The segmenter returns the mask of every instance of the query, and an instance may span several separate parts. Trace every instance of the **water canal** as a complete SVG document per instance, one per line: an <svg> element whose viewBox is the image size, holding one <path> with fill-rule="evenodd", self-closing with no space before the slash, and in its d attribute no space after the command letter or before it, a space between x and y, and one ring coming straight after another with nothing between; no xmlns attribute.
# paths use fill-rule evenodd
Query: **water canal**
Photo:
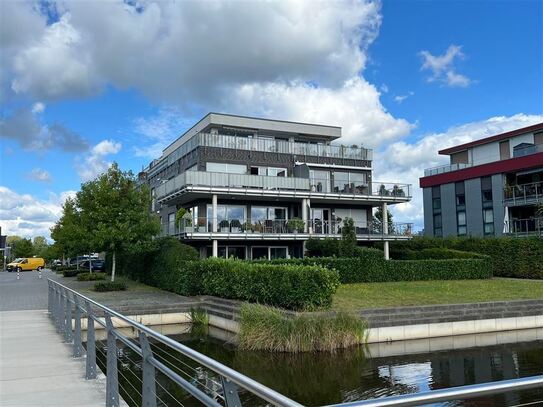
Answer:
<svg viewBox="0 0 543 407"><path fill-rule="evenodd" d="M475 335L427 340L411 341L352 348L331 353L315 353L289 354L241 351L237 349L232 338L228 333L214 329L191 329L185 326L178 326L170 337L225 364L305 405L315 406L430 390L541 374L543 370L543 347L542 332L536 330L516 331L507 333ZM130 348L119 348L119 359L120 383L124 399L131 405L140 405L139 390L141 386L141 362ZM208 391L220 393L219 380L181 356L167 353L161 345L153 344L153 351L185 377ZM543 389L518 392L441 405L490 406L507 406L536 405L543 397ZM175 406L199 405L165 377L158 377L157 393L160 405ZM246 393L240 393L243 406L263 406L267 404ZM105 360L104 349L105 343L100 342L102 349L98 354L102 370Z"/></svg>

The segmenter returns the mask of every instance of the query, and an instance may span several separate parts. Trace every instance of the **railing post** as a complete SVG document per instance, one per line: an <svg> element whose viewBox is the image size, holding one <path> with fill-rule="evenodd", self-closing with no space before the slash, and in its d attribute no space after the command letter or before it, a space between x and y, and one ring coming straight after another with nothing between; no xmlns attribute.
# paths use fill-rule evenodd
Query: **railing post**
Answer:
<svg viewBox="0 0 543 407"><path fill-rule="evenodd" d="M81 311L78 296L74 293L75 314L74 340L73 345L73 357L76 358L80 357L82 353L81 350L82 345L81 342Z"/></svg>
<svg viewBox="0 0 543 407"><path fill-rule="evenodd" d="M241 402L238 393L237 389L237 385L229 379L221 376L221 380L223 391L224 398L226 407L241 407Z"/></svg>
<svg viewBox="0 0 543 407"><path fill-rule="evenodd" d="M142 351L142 406L147 407L156 407L156 393L155 368L151 362L153 355L150 345L146 336L143 332L140 332L139 337L140 346Z"/></svg>
<svg viewBox="0 0 543 407"><path fill-rule="evenodd" d="M89 302L86 300L87 326L87 339L86 362L86 379L96 379L96 351L95 336L94 321L92 313L92 308Z"/></svg>
<svg viewBox="0 0 543 407"><path fill-rule="evenodd" d="M58 304L59 314L59 318L57 330L58 333L63 334L65 329L65 313L64 300L63 289L59 287L59 297Z"/></svg>
<svg viewBox="0 0 543 407"><path fill-rule="evenodd" d="M117 359L117 355L116 338L114 333L114 329L110 315L105 315L107 334L107 357L106 380L106 407L119 407L119 402L118 378Z"/></svg>
<svg viewBox="0 0 543 407"><path fill-rule="evenodd" d="M50 280L48 280L48 312L50 317L52 318L54 313L53 312L53 297L52 290L53 292L52 285L52 284Z"/></svg>
<svg viewBox="0 0 543 407"><path fill-rule="evenodd" d="M66 343L70 343L72 339L72 311L71 302L69 298L69 294L67 290L65 290L66 299L65 300L65 324L64 328L65 328L64 334Z"/></svg>

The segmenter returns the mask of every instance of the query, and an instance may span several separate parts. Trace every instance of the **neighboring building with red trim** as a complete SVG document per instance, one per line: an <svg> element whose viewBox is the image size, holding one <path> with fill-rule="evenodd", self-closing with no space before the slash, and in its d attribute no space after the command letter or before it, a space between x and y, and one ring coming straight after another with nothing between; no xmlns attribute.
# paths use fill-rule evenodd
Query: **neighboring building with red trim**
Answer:
<svg viewBox="0 0 543 407"><path fill-rule="evenodd" d="M442 150L438 153L450 156L450 164L425 170L425 176L420 179L420 186L423 190L425 234L429 236L500 236L505 234L520 235L530 235L537 234L543 237L543 218L537 209L543 202L543 123L496 135Z"/></svg>

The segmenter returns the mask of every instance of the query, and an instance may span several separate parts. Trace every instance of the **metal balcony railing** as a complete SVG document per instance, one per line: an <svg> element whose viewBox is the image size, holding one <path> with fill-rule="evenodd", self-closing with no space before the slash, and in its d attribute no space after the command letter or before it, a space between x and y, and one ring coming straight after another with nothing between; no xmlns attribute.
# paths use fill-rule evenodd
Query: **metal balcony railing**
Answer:
<svg viewBox="0 0 543 407"><path fill-rule="evenodd" d="M507 186L504 189L504 200L508 203L513 205L524 204L529 204L534 203L543 202L543 182L537 182L533 183Z"/></svg>
<svg viewBox="0 0 543 407"><path fill-rule="evenodd" d="M343 221L330 221L312 220L305 222L297 218L288 220L284 219L263 219L255 220L218 218L216 224L216 233L231 235L245 234L249 237L264 234L278 235L283 234L306 234L310 236L319 235L328 235L334 238L342 234ZM178 223L172 222L162 225L162 235L185 235L195 233L213 233L213 218L201 217L195 219L190 218L182 219ZM381 225L370 222L354 221L355 234L362 236L380 236L384 235ZM413 223L389 223L387 235L394 236L412 236Z"/></svg>
<svg viewBox="0 0 543 407"><path fill-rule="evenodd" d="M225 188L249 191L253 190L296 191L311 193L322 193L388 197L405 198L411 198L411 184L406 184L375 182L370 183L360 182L344 182L339 180L333 181L325 179L270 176L239 174L233 174L198 171L186 171L169 180L155 188L155 197L160 200L187 187Z"/></svg>
<svg viewBox="0 0 543 407"><path fill-rule="evenodd" d="M536 217L538 218L518 219L513 219L510 223L509 230L504 233L515 236L538 236L543 237L543 217Z"/></svg>
<svg viewBox="0 0 543 407"><path fill-rule="evenodd" d="M73 344L73 357L82 357L85 352L86 379L95 379L97 375L97 352L105 352L106 361L106 406L120 406L119 375L124 375L118 364L118 341L131 349L141 360L141 373L140 386L130 383L132 396L132 405L152 406L167 405L162 399L166 394L171 396L166 387L172 382L188 393L197 402L203 405L217 407L241 406L239 393L247 392L262 400L261 404L302 407L298 403L238 372L115 311L55 281L48 279L48 311L65 343ZM95 324L101 325L107 332L107 347L99 347L95 339ZM126 330L117 327L121 324L127 326L136 332L136 340L126 336ZM82 344L82 324L85 320L87 329L86 351ZM208 380L202 381L203 371Z"/></svg>

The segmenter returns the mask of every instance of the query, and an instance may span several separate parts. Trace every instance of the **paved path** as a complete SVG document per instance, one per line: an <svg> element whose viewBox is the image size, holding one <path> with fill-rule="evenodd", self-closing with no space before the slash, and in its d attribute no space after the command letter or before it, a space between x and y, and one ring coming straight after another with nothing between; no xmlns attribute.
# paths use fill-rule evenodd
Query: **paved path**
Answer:
<svg viewBox="0 0 543 407"><path fill-rule="evenodd" d="M84 380L84 358L75 359L71 358L71 346L62 342L62 336L57 333L47 314L47 285L45 277L53 273L45 272L41 280L37 278L37 273L21 272L21 279L16 281L16 273L0 273L0 328L0 407L73 406L105 406L105 383L99 380Z"/></svg>

